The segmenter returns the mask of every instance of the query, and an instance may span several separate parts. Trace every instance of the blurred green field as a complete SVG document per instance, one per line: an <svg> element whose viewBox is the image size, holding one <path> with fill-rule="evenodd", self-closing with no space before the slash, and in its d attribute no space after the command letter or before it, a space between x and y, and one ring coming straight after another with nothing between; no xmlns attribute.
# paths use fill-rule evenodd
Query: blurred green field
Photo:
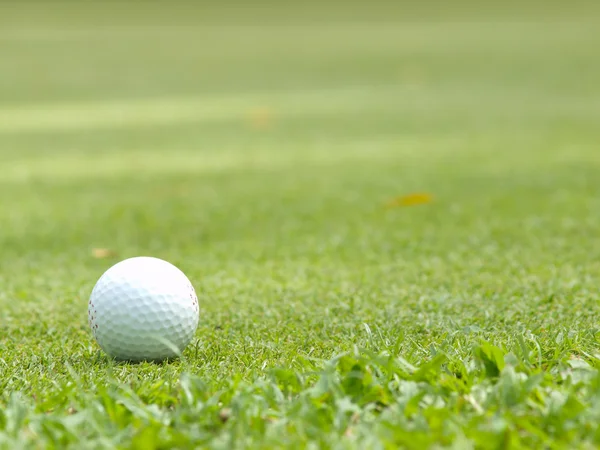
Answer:
<svg viewBox="0 0 600 450"><path fill-rule="evenodd" d="M125 5L5 3L0 10L0 448L596 448L600 443L599 272L600 174L600 23L592 8L518 8L481 12L471 7L367 6L258 7ZM99 275L117 260L136 255L153 255L176 263L194 283L202 305L198 334L180 361L167 364L115 364L101 353L87 327L87 299ZM389 207L391 200L415 193L429 193L434 201L422 205ZM95 259L93 248L108 248L117 255Z"/></svg>

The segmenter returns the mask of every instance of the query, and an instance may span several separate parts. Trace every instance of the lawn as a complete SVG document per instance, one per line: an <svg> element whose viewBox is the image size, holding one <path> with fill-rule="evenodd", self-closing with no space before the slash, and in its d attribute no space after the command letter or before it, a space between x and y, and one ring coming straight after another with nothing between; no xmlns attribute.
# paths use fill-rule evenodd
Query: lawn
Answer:
<svg viewBox="0 0 600 450"><path fill-rule="evenodd" d="M114 3L57 4L51 10L38 3L0 4L0 448L136 448L258 448L415 449L596 448L600 443L600 76L600 22L590 9L505 10L477 14L468 8L428 12L426 7L336 8L257 8L125 6ZM193 282L200 300L200 326L182 359L168 363L117 364L104 355L94 341L87 322L87 300L100 274L120 259L149 254L177 264Z"/></svg>

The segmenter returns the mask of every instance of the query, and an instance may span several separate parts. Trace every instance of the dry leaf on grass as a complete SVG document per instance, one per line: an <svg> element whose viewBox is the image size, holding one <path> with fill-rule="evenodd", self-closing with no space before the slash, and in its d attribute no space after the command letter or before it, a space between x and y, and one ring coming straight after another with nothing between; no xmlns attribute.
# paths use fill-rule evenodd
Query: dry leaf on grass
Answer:
<svg viewBox="0 0 600 450"><path fill-rule="evenodd" d="M248 119L251 128L258 130L263 130L271 128L273 124L273 113L271 109L263 107L264 108L257 108L249 112Z"/></svg>
<svg viewBox="0 0 600 450"><path fill-rule="evenodd" d="M420 205L429 203L433 201L432 195L428 193L413 193L406 195L397 197L389 201L386 205L389 208L402 207Z"/></svg>
<svg viewBox="0 0 600 450"><path fill-rule="evenodd" d="M93 248L92 251L92 256L95 258L100 259L113 257L117 255L118 254L114 251L106 248Z"/></svg>

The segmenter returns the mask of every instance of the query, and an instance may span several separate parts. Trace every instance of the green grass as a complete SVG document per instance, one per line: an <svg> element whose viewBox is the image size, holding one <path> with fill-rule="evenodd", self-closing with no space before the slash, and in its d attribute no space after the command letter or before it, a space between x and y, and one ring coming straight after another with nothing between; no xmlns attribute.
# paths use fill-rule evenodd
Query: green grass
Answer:
<svg viewBox="0 0 600 450"><path fill-rule="evenodd" d="M269 9L237 11L213 7L204 15L187 10L70 4L67 16L14 2L0 8L0 448L357 448L483 448L596 448L600 443L600 242L597 229L600 222L600 61L597 57L600 25L589 11L544 9L544 15L508 11L468 16L428 16L425 10L362 9L356 4L340 15L333 6L315 14ZM87 299L96 280L114 262L135 255L153 255L176 263L193 281L202 304L197 336L179 361L166 364L123 364L110 361L95 344L87 323ZM432 203L386 209L389 200L415 192L431 193ZM112 249L118 256L96 260L92 248ZM252 125L264 115L265 127Z"/></svg>

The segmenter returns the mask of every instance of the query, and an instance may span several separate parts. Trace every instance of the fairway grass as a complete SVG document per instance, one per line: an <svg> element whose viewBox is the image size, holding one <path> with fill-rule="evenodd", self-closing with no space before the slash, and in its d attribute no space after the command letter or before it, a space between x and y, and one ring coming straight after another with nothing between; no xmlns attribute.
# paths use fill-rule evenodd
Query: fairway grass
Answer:
<svg viewBox="0 0 600 450"><path fill-rule="evenodd" d="M73 23L14 4L0 14L0 266L0 449L334 448L338 449L511 448L591 449L600 446L600 150L600 61L597 57L600 28L593 17L574 13L524 20L511 14L466 19L379 17L370 9L364 20L327 14L314 23L309 15L287 20L272 11L263 27L231 19L216 7L212 23L196 28L190 14L121 14L118 26L106 27L113 14L106 6L77 7ZM181 359L166 364L112 362L95 344L87 323L87 300L98 277L117 260L147 254L171 261L186 273L197 290L201 310L199 330ZM402 203L411 194L423 204Z"/></svg>

